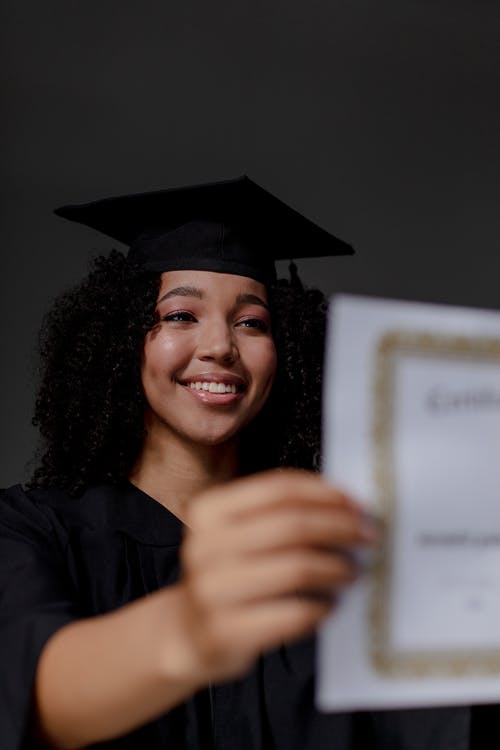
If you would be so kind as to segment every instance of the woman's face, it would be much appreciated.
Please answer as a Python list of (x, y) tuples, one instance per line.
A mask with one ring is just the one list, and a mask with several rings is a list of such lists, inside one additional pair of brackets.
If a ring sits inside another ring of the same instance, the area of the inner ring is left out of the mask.
[(146, 336), (142, 367), (142, 382), (148, 406), (147, 415), (147, 431), (156, 430), (158, 434), (204, 445), (217, 445), (232, 439), (256, 416), (269, 396), (276, 369), (276, 352), (271, 330), (270, 314), (267, 305), (267, 293), (264, 285), (247, 277), (203, 271), (170, 271), (162, 274), (156, 311), (158, 322)]

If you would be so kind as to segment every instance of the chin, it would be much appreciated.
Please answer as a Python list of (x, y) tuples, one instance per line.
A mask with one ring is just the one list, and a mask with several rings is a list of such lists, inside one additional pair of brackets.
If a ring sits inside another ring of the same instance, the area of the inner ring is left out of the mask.
[(224, 446), (230, 443), (237, 442), (239, 437), (240, 431), (233, 431), (226, 433), (220, 433), (196, 435), (187, 436), (193, 444), (208, 447)]

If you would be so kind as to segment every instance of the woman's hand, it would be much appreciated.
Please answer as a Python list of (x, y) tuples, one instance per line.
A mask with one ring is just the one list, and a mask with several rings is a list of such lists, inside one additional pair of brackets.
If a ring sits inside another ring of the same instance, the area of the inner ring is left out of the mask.
[(183, 575), (180, 582), (154, 592), (107, 614), (76, 621), (58, 630), (42, 650), (35, 681), (34, 700), (35, 719), (41, 736), (54, 748), (80, 748), (124, 734), (173, 708), (210, 682), (229, 679), (245, 672), (260, 653), (308, 633), (330, 609), (332, 592), (351, 582), (358, 572), (349, 557), (350, 550), (375, 538), (362, 509), (315, 474), (290, 470), (269, 472), (221, 485), (199, 495), (191, 505), (188, 533), (182, 549)]
[(201, 494), (193, 502), (188, 520), (189, 528), (182, 550), (183, 579), (181, 584), (184, 612), (185, 634), (190, 644), (196, 667), (203, 682), (229, 679), (246, 670), (261, 652), (306, 634), (327, 614), (332, 604), (332, 593), (353, 581), (358, 571), (348, 553), (355, 547), (372, 543), (377, 535), (360, 506), (313, 473), (295, 470), (275, 470), (219, 486)]

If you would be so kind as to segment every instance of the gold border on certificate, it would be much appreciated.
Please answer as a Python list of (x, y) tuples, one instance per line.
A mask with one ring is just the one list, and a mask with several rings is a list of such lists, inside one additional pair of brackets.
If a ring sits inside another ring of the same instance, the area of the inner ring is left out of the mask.
[(374, 459), (374, 481), (378, 511), (386, 527), (387, 534), (383, 548), (374, 563), (369, 630), (371, 659), (375, 669), (386, 676), (399, 677), (456, 676), (500, 673), (500, 649), (479, 649), (439, 651), (397, 652), (391, 643), (388, 616), (391, 593), (391, 567), (392, 533), (397, 505), (395, 494), (395, 472), (393, 442), (394, 404), (393, 400), (395, 372), (398, 358), (407, 354), (424, 358), (500, 363), (500, 339), (481, 337), (442, 335), (433, 333), (392, 330), (381, 336), (376, 350), (373, 389), (372, 447)]

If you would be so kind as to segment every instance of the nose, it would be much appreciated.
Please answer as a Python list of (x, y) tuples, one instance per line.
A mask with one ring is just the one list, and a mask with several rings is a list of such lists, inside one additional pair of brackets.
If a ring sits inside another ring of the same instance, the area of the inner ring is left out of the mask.
[(239, 358), (239, 353), (235, 339), (230, 325), (225, 321), (213, 321), (200, 328), (200, 338), (198, 346), (198, 358), (202, 361), (213, 361), (226, 364), (232, 363)]

